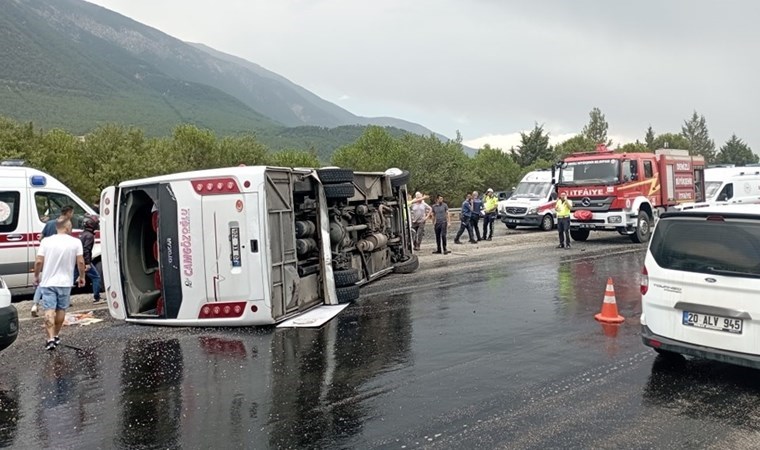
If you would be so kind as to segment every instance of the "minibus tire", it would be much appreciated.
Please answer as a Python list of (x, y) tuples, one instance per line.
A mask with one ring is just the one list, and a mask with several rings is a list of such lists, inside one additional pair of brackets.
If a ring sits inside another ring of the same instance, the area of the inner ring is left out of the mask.
[(400, 174), (391, 177), (391, 187), (399, 187), (407, 184), (410, 180), (410, 174), (408, 170), (403, 170)]
[(352, 197), (355, 195), (355, 188), (353, 184), (349, 183), (342, 183), (338, 184), (331, 184), (323, 185), (326, 199), (344, 199)]
[(322, 183), (325, 184), (352, 183), (354, 179), (354, 174), (351, 169), (333, 168), (326, 168), (322, 169), (318, 169), (317, 174)]
[(341, 304), (349, 303), (359, 298), (360, 293), (359, 286), (355, 285), (340, 287), (336, 288), (336, 292), (338, 303)]
[(394, 272), (402, 274), (409, 274), (414, 272), (418, 269), (419, 265), (419, 261), (418, 256), (412, 255), (410, 258), (404, 261), (396, 263), (394, 266)]
[(337, 287), (341, 287), (353, 285), (359, 281), (360, 279), (359, 271), (355, 269), (347, 269), (345, 270), (337, 270), (333, 271), (334, 280)]

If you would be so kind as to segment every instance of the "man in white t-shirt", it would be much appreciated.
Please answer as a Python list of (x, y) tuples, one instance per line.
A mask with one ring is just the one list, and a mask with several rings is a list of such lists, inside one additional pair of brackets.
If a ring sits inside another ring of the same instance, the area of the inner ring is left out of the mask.
[(34, 267), (34, 282), (39, 285), (41, 296), (41, 302), (45, 315), (45, 324), (47, 335), (46, 350), (54, 350), (60, 342), (59, 334), (65, 318), (65, 311), (70, 306), (71, 276), (76, 266), (79, 270), (78, 286), (83, 287), (85, 283), (85, 266), (83, 256), (83, 248), (80, 240), (70, 235), (72, 228), (70, 220), (63, 220), (56, 223), (57, 234), (42, 240), (39, 248)]

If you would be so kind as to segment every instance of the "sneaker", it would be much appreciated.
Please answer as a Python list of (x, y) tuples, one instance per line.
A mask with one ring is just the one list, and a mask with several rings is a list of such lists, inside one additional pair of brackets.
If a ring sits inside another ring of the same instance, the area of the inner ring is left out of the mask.
[(444, 254), (449, 254), (452, 252), (447, 250), (442, 253)]
[(56, 344), (54, 340), (48, 340), (46, 343), (45, 349), (48, 351), (52, 351), (56, 349)]
[(475, 240), (470, 240), (469, 243), (473, 244), (477, 244), (479, 242)]
[(462, 244), (462, 242), (458, 240), (454, 240), (454, 243), (460, 245)]
[(489, 237), (484, 240), (490, 241), (493, 239), (490, 237)]
[(98, 303), (102, 301), (102, 299), (100, 298), (94, 298), (93, 301), (93, 303)]
[(36, 304), (34, 304), (31, 309), (31, 316), (34, 317), (38, 317), (38, 305)]
[(565, 248), (570, 249), (571, 247), (572, 246), (568, 243)]
[(55, 336), (53, 340), (54, 343), (56, 347), (61, 344), (61, 340), (59, 336)]
[(564, 245), (562, 244), (560, 244), (556, 247), (559, 248), (564, 248)]

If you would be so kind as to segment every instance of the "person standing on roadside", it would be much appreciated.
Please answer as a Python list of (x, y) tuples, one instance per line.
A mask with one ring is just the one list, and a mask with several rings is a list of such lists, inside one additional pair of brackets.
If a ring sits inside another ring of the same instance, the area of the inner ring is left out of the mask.
[(479, 227), (479, 221), (483, 206), (482, 200), (479, 197), (479, 193), (476, 191), (472, 191), (472, 205), (470, 221), (471, 227), (475, 235), (476, 241), (480, 241), (481, 237)]
[(415, 199), (408, 201), (411, 205), (411, 214), (412, 228), (415, 232), (414, 245), (414, 250), (419, 251), (422, 240), (424, 236), (424, 232), (425, 224), (430, 217), (433, 209), (423, 200), (428, 197), (419, 192), (415, 192)]
[(437, 251), (432, 252), (435, 254), (447, 254), (452, 253), (447, 250), (447, 238), (446, 234), (449, 223), (448, 205), (443, 202), (443, 196), (439, 194), (436, 198), (436, 203), (432, 206), (432, 210), (435, 222), (434, 226), (436, 238)]
[(485, 198), (483, 202), (484, 223), (483, 232), (483, 239), (488, 241), (492, 240), (493, 232), (493, 224), (497, 216), (498, 198), (494, 196), (494, 191), (490, 187), (486, 192)]
[(557, 225), (559, 236), (559, 244), (557, 248), (571, 248), (569, 231), (570, 227), (570, 214), (572, 206), (572, 201), (567, 199), (567, 192), (562, 192), (559, 199), (555, 202), (555, 210), (557, 214)]
[[(56, 222), (61, 221), (68, 220), (70, 221), (73, 216), (74, 210), (73, 206), (69, 205), (64, 205), (60, 211), (60, 215), (57, 220), (55, 219), (49, 219), (44, 226), (40, 236), (40, 242), (46, 238), (57, 234), (56, 226)], [(38, 305), (40, 302), (40, 291), (37, 285), (33, 298), (33, 304), (30, 312), (33, 317), (38, 317)]]
[(85, 268), (82, 244), (80, 240), (70, 235), (72, 228), (70, 220), (56, 221), (57, 234), (44, 239), (41, 243), (34, 265), (34, 282), (40, 287), (41, 301), (45, 316), (45, 326), (47, 338), (45, 348), (49, 351), (54, 350), (60, 343), (59, 335), (65, 318), (65, 311), (70, 306), (71, 276), (76, 266), (80, 274), (77, 280), (77, 287), (83, 287), (85, 283)]
[[(93, 304), (100, 301), (101, 276), (93, 264), (92, 259), (92, 252), (95, 240), (95, 231), (99, 229), (99, 217), (93, 215), (84, 220), (83, 231), (79, 236), (83, 249), (83, 257), (85, 265), (85, 275), (90, 278), (92, 284), (93, 294)], [(74, 279), (78, 278), (79, 271), (75, 268)]]
[(460, 228), (457, 233), (454, 240), (454, 244), (461, 244), (463, 243), (459, 240), (465, 229), (468, 233), (470, 243), (478, 243), (474, 239), (471, 225), (472, 203), (472, 198), (471, 194), (467, 194), (466, 197), (461, 206)]

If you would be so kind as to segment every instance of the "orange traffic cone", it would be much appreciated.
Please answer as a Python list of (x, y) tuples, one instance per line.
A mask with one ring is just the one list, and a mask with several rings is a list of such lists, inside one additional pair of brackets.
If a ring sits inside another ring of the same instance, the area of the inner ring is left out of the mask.
[(621, 323), (626, 319), (618, 314), (612, 278), (608, 278), (605, 294), (601, 311), (600, 313), (595, 315), (595, 319), (601, 322), (614, 323)]

